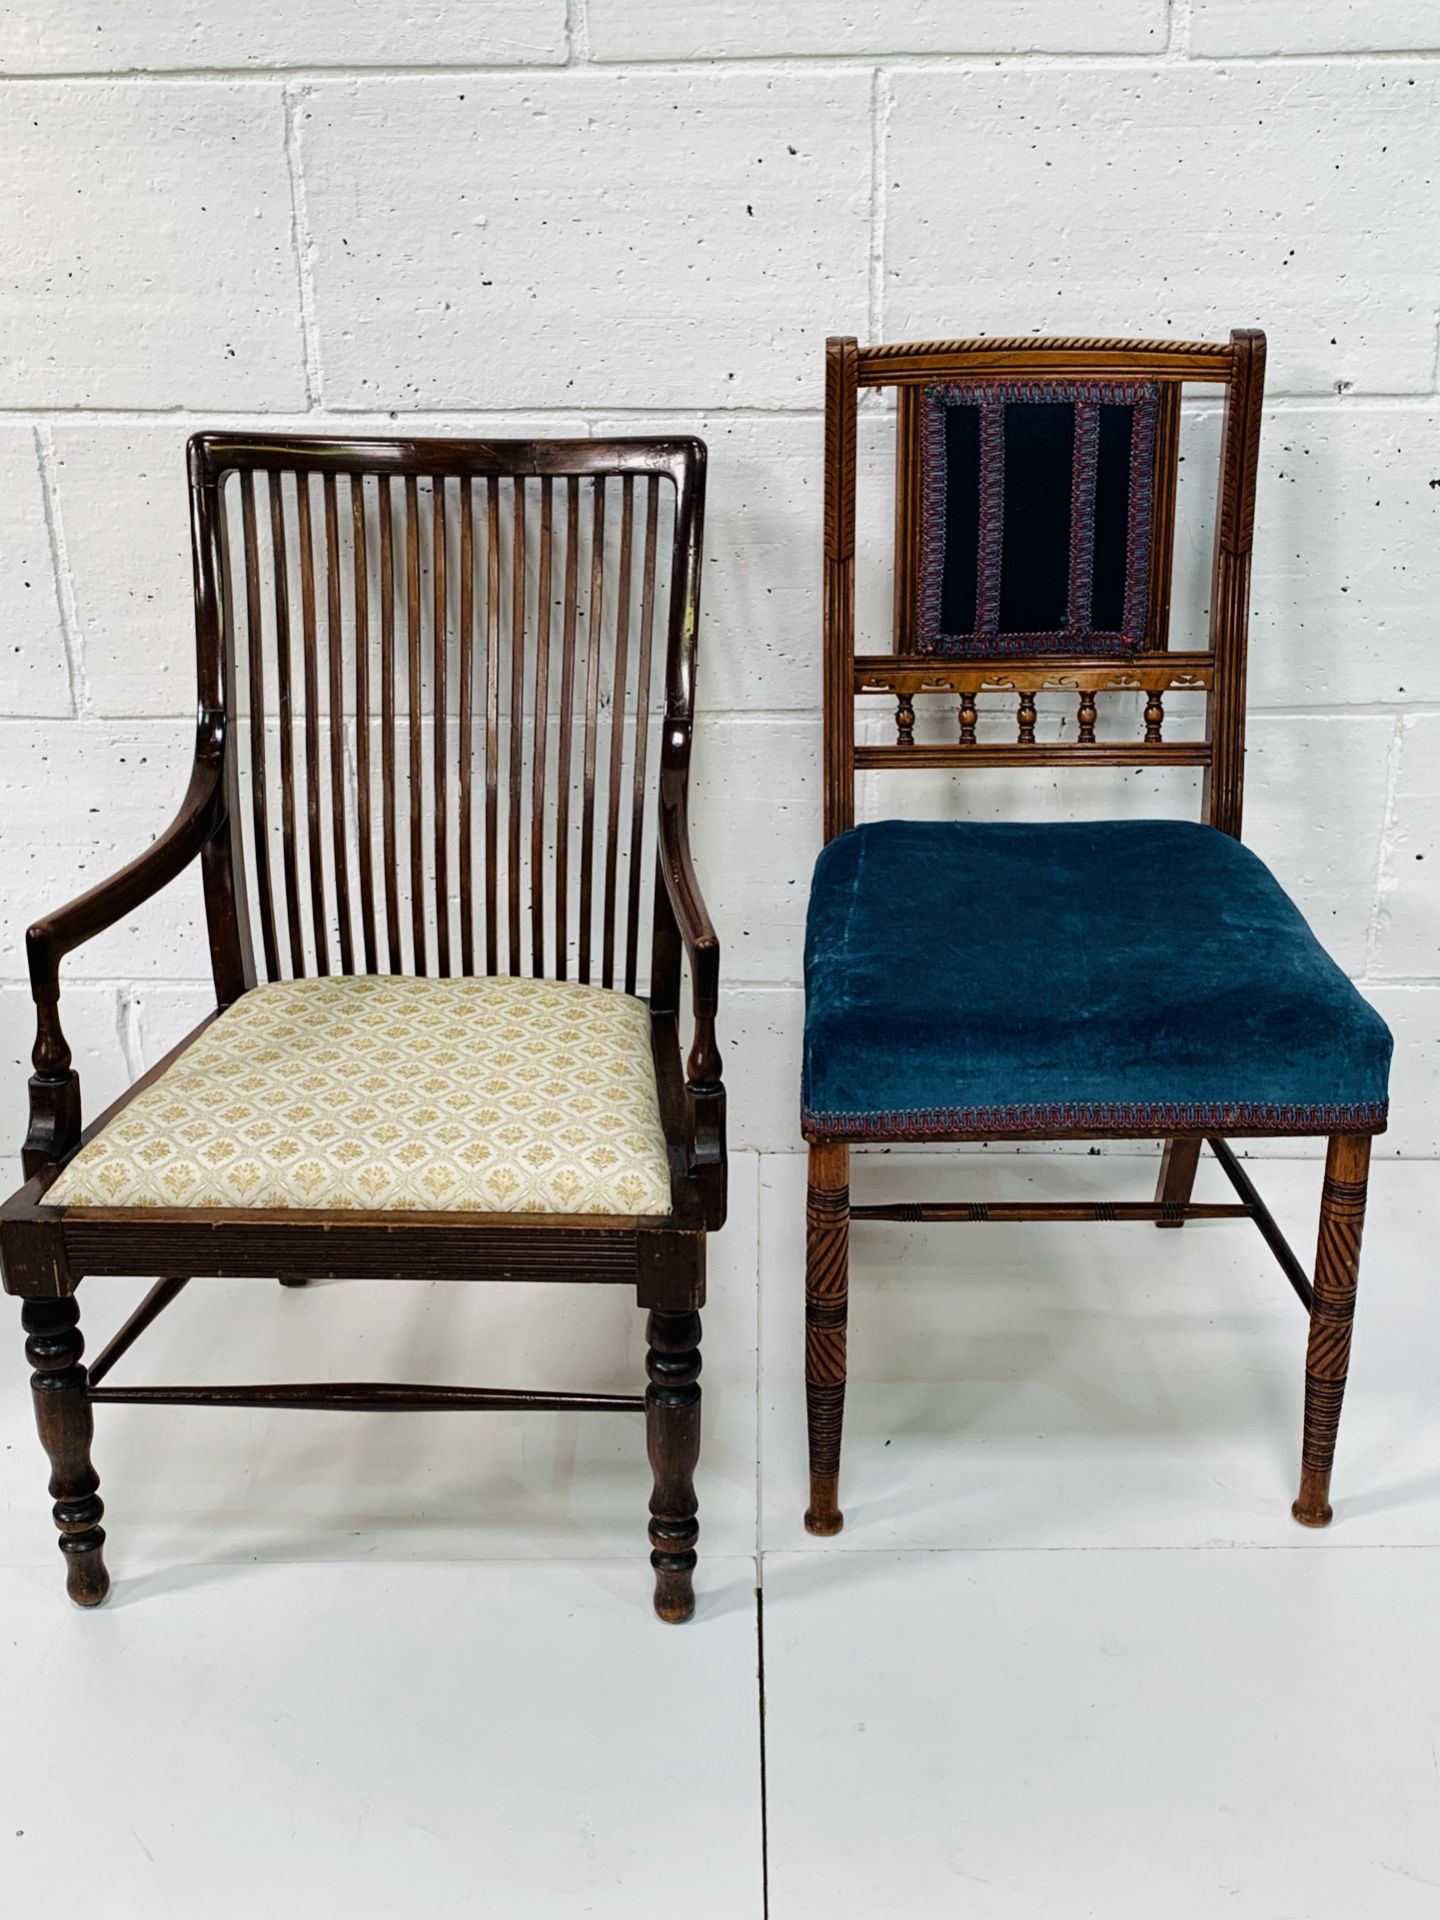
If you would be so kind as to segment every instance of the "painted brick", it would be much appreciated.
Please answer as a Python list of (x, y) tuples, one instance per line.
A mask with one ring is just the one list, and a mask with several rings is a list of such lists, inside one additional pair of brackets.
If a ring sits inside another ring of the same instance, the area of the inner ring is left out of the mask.
[[(65, 424), (52, 428), (59, 504), (92, 709), (105, 716), (133, 717), (192, 713), (195, 695), (195, 652), (185, 446), (193, 425), (174, 422)], [(585, 423), (578, 418), (406, 416), (406, 433), (467, 436), (544, 434), (584, 436)], [(309, 414), (263, 422), (268, 430), (395, 433), (401, 426), (393, 419), (327, 421)]]
[(131, 996), (138, 1067), (145, 1072), (151, 1069), (175, 1046), (189, 1035), (204, 1018), (215, 1011), (216, 999), (212, 984), (180, 985), (149, 981), (135, 988)]
[[(823, 420), (819, 417), (747, 417), (722, 413), (597, 417), (592, 428), (596, 436), (642, 432), (697, 433), (709, 446), (700, 645), (699, 704), (702, 712), (818, 708), (821, 695), (821, 584), (823, 481)], [(891, 644), (894, 465), (894, 413), (866, 409), (859, 429), (857, 627), (863, 645), (882, 651)], [(813, 368), (817, 398), (823, 398), (823, 362), (817, 352)]]
[(169, 421), (143, 425), (57, 423), (52, 430), (57, 498), (91, 705), (102, 716), (193, 714), (195, 700), (194, 625), (185, 447), (189, 427)]
[[(1440, 464), (1433, 460), (1440, 415), (1433, 405), (1338, 400), (1314, 404), (1284, 402), (1265, 409), (1257, 499), (1249, 671), (1251, 708), (1417, 702), (1440, 697), (1440, 670), (1431, 641), (1432, 615), (1426, 560), (1440, 533)], [(1220, 419), (1218, 408), (1188, 408), (1182, 428), (1172, 646), (1206, 646)]]
[(1429, 560), (1440, 546), (1440, 409), (1339, 404), (1321, 409), (1276, 409), (1265, 421), (1252, 596), (1251, 701), (1257, 705), (1384, 703), (1440, 699), (1440, 664), (1434, 644), (1434, 592)]
[(1279, 0), (1192, 0), (1190, 48), (1201, 55), (1250, 55), (1440, 49), (1440, 16), (1432, 0), (1309, 0), (1301, 7)]
[(322, 83), (307, 91), (299, 110), (326, 403), (353, 406), (692, 406), (814, 403), (817, 357), (827, 330), (865, 325), (869, 248), (870, 76), (861, 70), (560, 75)]
[(6, 8), (0, 16), (0, 73), (121, 72), (131, 70), (360, 66), (550, 62), (563, 61), (566, 49), (564, 0), (486, 0), (486, 5), (456, 6), (452, 0), (372, 0), (360, 7), (351, 0), (311, 0), (302, 7), (248, 10), (197, 4), (195, 0), (131, 0), (123, 9), (95, 0), (61, 0), (60, 5)]
[[(1126, 70), (1097, 65), (896, 71), (886, 159), (884, 333), (893, 338), (1036, 332), (1223, 337), (1232, 325), (1263, 324), (1271, 335), (1270, 385), (1274, 391), (1319, 392), (1343, 381), (1383, 392), (1429, 390), (1434, 373), (1440, 261), (1415, 238), (1433, 226), (1440, 197), (1440, 72), (1430, 65), (1215, 66), (1178, 64)], [(937, 190), (937, 183), (964, 182), (964, 191)]]
[(1387, 716), (1287, 716), (1259, 714), (1251, 718), (1247, 732), (1245, 839), (1279, 878), (1329, 952), (1353, 976), (1363, 971), (1377, 887), (1393, 721)]
[[(118, 989), (80, 985), (67, 987), (62, 998), (63, 1025), (81, 1081), (83, 1114), (87, 1124), (126, 1089), (131, 1078), (121, 1038), (122, 1008)], [(17, 1152), (28, 1127), (28, 1082), (36, 1030), (35, 1009), (27, 986), (17, 984), (0, 987), (0, 1141)]]
[(7, 268), (0, 296), (0, 404), (8, 406), (279, 406), (304, 404), (303, 358), (281, 90), (245, 85), (16, 83), (5, 85), (0, 120), (0, 168), (12, 183)]
[(1165, 47), (1169, 24), (1164, 0), (1089, 0), (1081, 7), (1068, 0), (860, 0), (809, 0), (809, 4), (758, 6), (751, 0), (690, 0), (687, 5), (657, 8), (640, 0), (588, 0), (589, 43), (593, 58), (646, 60), (761, 56), (974, 53), (1157, 51)]
[(1375, 970), (1380, 976), (1434, 976), (1440, 968), (1440, 714), (1408, 716), (1402, 728), (1393, 813), (1382, 880), (1377, 928)]
[(34, 431), (27, 427), (0, 428), (0, 628), (0, 713), (27, 716), (53, 716), (72, 712), (72, 696)]
[(800, 987), (733, 987), (722, 994), (718, 1026), (727, 1090), (727, 1135), (732, 1148), (771, 1152), (803, 1151), (799, 1127), (801, 1061), (804, 1019), (804, 995)]
[(1369, 983), (1362, 991), (1391, 1027), (1395, 1040), (1390, 1086), (1390, 1123), (1385, 1135), (1374, 1144), (1377, 1157), (1433, 1158), (1440, 1154), (1440, 986), (1404, 987)]
[[(143, 852), (174, 815), (188, 776), (193, 740), (192, 729), (180, 722), (143, 724), (105, 729), (69, 722), (6, 722), (0, 723), (0, 978), (25, 978), (24, 930), (43, 912), (66, 902)], [(203, 978), (209, 972), (198, 864), (153, 900), (76, 952), (65, 963), (62, 979)]]
[(817, 718), (758, 719), (714, 716), (696, 730), (690, 812), (695, 865), (722, 939), (722, 973), (733, 981), (787, 982), (800, 979), (809, 879), (821, 842), (820, 727)]

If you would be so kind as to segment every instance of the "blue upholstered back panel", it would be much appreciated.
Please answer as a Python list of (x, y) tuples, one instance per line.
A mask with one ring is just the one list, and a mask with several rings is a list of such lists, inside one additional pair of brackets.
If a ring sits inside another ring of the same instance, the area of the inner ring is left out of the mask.
[(920, 406), (920, 556), (916, 634), (918, 651), (943, 656), (1044, 653), (1125, 654), (1143, 643), (1148, 607), (1159, 387), (1154, 382), (1031, 382), (940, 383), (923, 389)]

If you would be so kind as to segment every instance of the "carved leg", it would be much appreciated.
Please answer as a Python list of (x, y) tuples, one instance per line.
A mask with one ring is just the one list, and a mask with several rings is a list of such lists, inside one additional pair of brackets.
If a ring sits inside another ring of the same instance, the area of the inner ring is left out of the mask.
[(1329, 1140), (1320, 1218), (1306, 1368), (1305, 1410), (1300, 1491), (1291, 1511), (1299, 1523), (1318, 1528), (1330, 1523), (1329, 1485), (1348, 1367), (1371, 1146), (1370, 1136), (1340, 1134)]
[(804, 1518), (807, 1530), (816, 1535), (834, 1535), (843, 1528), (843, 1515), (838, 1506), (838, 1482), (845, 1392), (848, 1295), (848, 1146), (824, 1143), (810, 1146), (807, 1224), (805, 1360), (811, 1502)]
[[(1171, 1138), (1165, 1144), (1155, 1198), (1158, 1205), (1169, 1208), (1182, 1208), (1190, 1202), (1202, 1145), (1201, 1138)], [(1182, 1217), (1159, 1219), (1155, 1224), (1162, 1228), (1181, 1228), (1185, 1223)]]
[(84, 1344), (78, 1325), (79, 1309), (73, 1297), (25, 1302), (21, 1321), (27, 1334), (26, 1355), (35, 1370), (31, 1381), (39, 1436), (53, 1468), (48, 1488), (55, 1502), (53, 1511), (67, 1568), (67, 1588), (70, 1598), (81, 1606), (97, 1606), (104, 1600), (110, 1584), (103, 1558), (103, 1505), (98, 1493), (99, 1479), (89, 1459), (94, 1417), (86, 1393), (88, 1377), (81, 1360)]
[(653, 1310), (648, 1317), (646, 1417), (647, 1449), (653, 1476), (649, 1532), (655, 1576), (655, 1609), (660, 1618), (674, 1624), (688, 1620), (694, 1612), (693, 1574), (697, 1559), (697, 1503), (693, 1478), (699, 1455), (701, 1426), (700, 1353), (701, 1320), (697, 1311), (668, 1312)]

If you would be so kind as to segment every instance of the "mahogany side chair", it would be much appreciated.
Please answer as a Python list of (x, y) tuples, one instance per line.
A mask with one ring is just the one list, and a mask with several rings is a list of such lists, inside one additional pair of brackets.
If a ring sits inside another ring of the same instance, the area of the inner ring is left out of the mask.
[[(99, 1480), (90, 1459), (94, 1407), (110, 1402), (274, 1407), (643, 1411), (653, 1480), (650, 1528), (657, 1614), (675, 1622), (693, 1613), (705, 1243), (726, 1216), (725, 1097), (715, 1030), (719, 948), (690, 860), (687, 819), (706, 454), (695, 438), (487, 441), (199, 434), (189, 443), (199, 717), (189, 787), (176, 818), (138, 860), (29, 929), (27, 948), (38, 1021), (22, 1187), (0, 1214), (5, 1289), (19, 1295), (70, 1598), (92, 1607), (108, 1592)], [(631, 1287), (647, 1316), (649, 1385), (643, 1396), (393, 1384), (112, 1386), (110, 1369), (190, 1280), (212, 1276), (601, 1283)], [(61, 960), (200, 860), (217, 1009), (184, 1041), (83, 1132), (78, 1079), (60, 1021)], [(149, 1295), (87, 1369), (78, 1321), (77, 1287), (97, 1275), (159, 1275)], [(682, 974), (688, 966), (694, 1035), (681, 1055)]]
[[(808, 1143), (806, 1361), (811, 1533), (838, 1533), (850, 1220), (962, 1222), (1109, 1219), (1180, 1228), (1193, 1219), (1252, 1219), (1309, 1314), (1302, 1463), (1294, 1518), (1316, 1528), (1330, 1521), (1329, 1483), (1349, 1356), (1371, 1137), (1385, 1128), (1391, 1037), (1257, 857), (1241, 845), (1247, 628), (1265, 344), (1262, 332), (1241, 329), (1224, 344), (1035, 337), (868, 347), (837, 337), (827, 347), (824, 548), (824, 848), (816, 865), (807, 928), (802, 1130)], [(849, 1149), (867, 1143), (1119, 1138), (1166, 1141), (1154, 1202), (850, 1205)], [(857, 771), (1153, 767), (1201, 769), (1202, 820), (1043, 823), (854, 819)], [(1183, 384), (1222, 390), (1224, 407), (1208, 644), (1188, 653), (1168, 646)], [(860, 388), (896, 388), (897, 479), (894, 649), (855, 651), (856, 415)], [(1233, 1137), (1328, 1135), (1314, 1275), (1294, 1255), (1228, 1142)], [(1198, 1157), (1206, 1140), (1237, 1194), (1233, 1205), (1192, 1203)], [(1165, 698), (1199, 705), (1202, 724), (1167, 739)], [(1110, 716), (1130, 737), (1096, 729), (1100, 701), (1118, 691)]]

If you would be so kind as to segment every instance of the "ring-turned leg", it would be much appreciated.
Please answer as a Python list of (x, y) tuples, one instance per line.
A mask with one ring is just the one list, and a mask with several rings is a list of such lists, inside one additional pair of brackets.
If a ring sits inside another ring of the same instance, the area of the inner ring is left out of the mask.
[(1185, 1223), (1178, 1211), (1188, 1205), (1191, 1199), (1203, 1141), (1197, 1136), (1172, 1138), (1165, 1143), (1155, 1198), (1159, 1206), (1176, 1211), (1171, 1217), (1163, 1217), (1155, 1223), (1160, 1228), (1181, 1228)]
[(1300, 1490), (1292, 1509), (1295, 1520), (1312, 1527), (1324, 1527), (1333, 1516), (1328, 1491), (1349, 1361), (1371, 1146), (1369, 1135), (1342, 1134), (1330, 1137), (1323, 1188), (1306, 1365), (1305, 1403)]
[(649, 1385), (645, 1396), (647, 1449), (653, 1477), (649, 1532), (655, 1576), (655, 1610), (662, 1620), (678, 1623), (689, 1619), (694, 1611), (693, 1575), (697, 1560), (698, 1529), (694, 1474), (699, 1455), (701, 1426), (700, 1351), (701, 1322), (698, 1311), (650, 1311), (647, 1323)]
[(812, 1144), (809, 1150), (805, 1308), (805, 1353), (810, 1499), (804, 1526), (813, 1534), (834, 1535), (844, 1526), (838, 1503), (838, 1483), (846, 1378), (849, 1201), (848, 1188), (848, 1147), (840, 1143)]
[(52, 1467), (49, 1485), (61, 1551), (66, 1559), (68, 1596), (80, 1606), (97, 1606), (105, 1599), (110, 1584), (103, 1557), (103, 1504), (98, 1494), (99, 1480), (90, 1459), (94, 1417), (87, 1395), (88, 1375), (81, 1361), (84, 1344), (78, 1325), (79, 1306), (73, 1297), (25, 1302), (22, 1312), (27, 1357), (33, 1367), (32, 1392), (39, 1435)]

